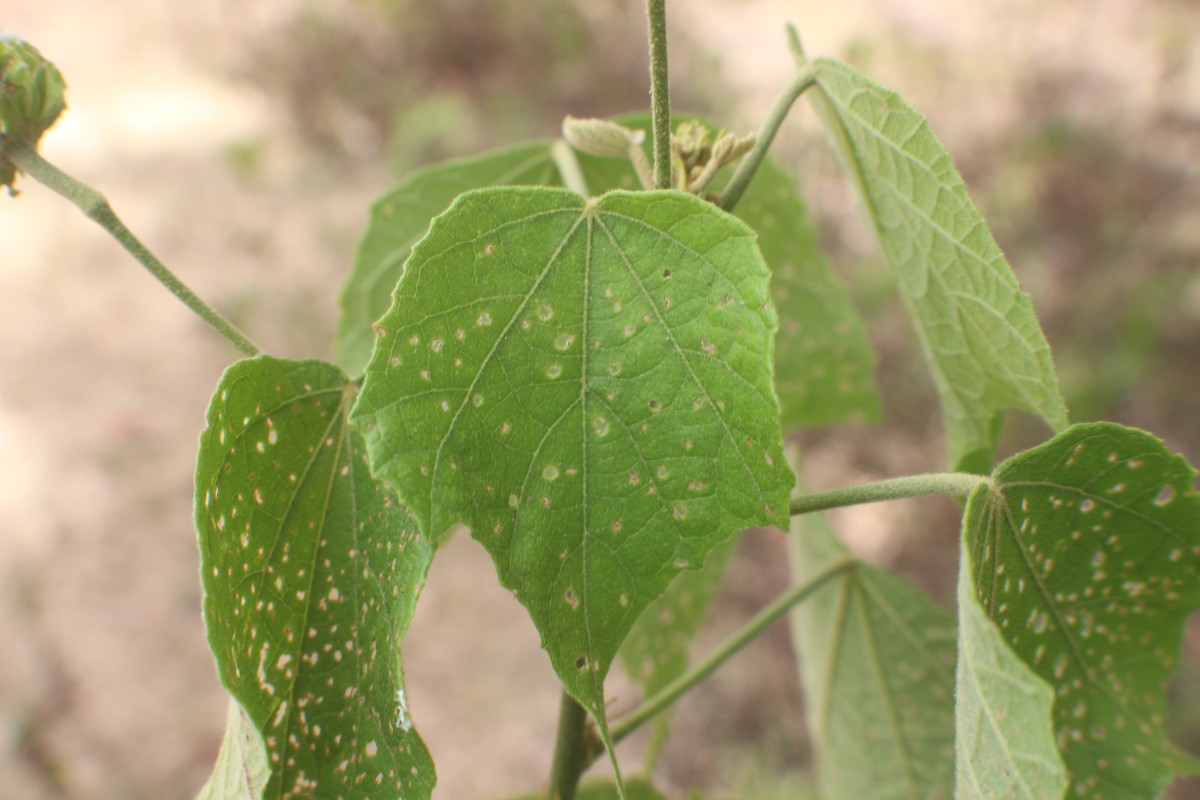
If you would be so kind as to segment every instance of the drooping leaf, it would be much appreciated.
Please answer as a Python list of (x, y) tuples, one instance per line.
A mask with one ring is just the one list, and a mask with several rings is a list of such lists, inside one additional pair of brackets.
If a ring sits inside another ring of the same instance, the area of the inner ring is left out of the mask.
[(352, 270), (340, 297), (342, 311), (335, 341), (338, 363), (350, 373), (357, 375), (366, 367), (375, 340), (370, 327), (389, 307), (392, 291), (402, 272), (404, 263), (414, 245), (425, 233), (433, 217), (442, 212), (456, 196), (466, 191), (487, 186), (512, 185), (560, 186), (562, 182), (552, 160), (549, 141), (530, 141), (473, 157), (448, 161), (415, 172), (372, 205), (368, 227), (359, 244)]
[[(873, 377), (875, 356), (867, 340), (863, 324), (845, 287), (834, 278), (820, 250), (804, 203), (791, 176), (768, 157), (763, 163), (734, 213), (756, 232), (761, 252), (771, 270), (771, 295), (781, 319), (775, 343), (775, 384), (784, 428), (824, 425), (857, 419), (876, 420), (881, 414)], [(627, 161), (580, 156), (580, 161), (592, 192), (632, 187), (637, 179)], [(645, 145), (649, 156), (651, 123), (649, 114), (635, 114), (616, 118), (621, 125), (646, 132)], [(714, 191), (719, 190), (731, 175), (730, 167), (711, 184)], [(674, 115), (675, 123), (688, 118)]]
[(264, 799), (303, 796), (325, 798), (429, 798), (435, 781), (433, 764), (408, 715), (398, 651), (430, 562), (431, 548), (418, 538), (410, 515), (370, 477), (362, 439), (346, 422), (355, 387), (331, 364), (260, 357), (239, 362), (226, 371), (211, 402), (199, 454), (196, 478), (196, 521), (199, 532), (205, 619), (220, 678), (261, 735), (271, 772)]
[(261, 800), (270, 775), (266, 750), (259, 732), (237, 701), (230, 699), (225, 737), (210, 779), (197, 796), (197, 800)]
[(965, 538), (978, 599), (1014, 652), (1057, 691), (1054, 709), (1055, 737), (1070, 776), (1070, 797), (1123, 799), (1156, 797), (1178, 771), (1194, 771), (1198, 763), (1172, 746), (1163, 727), (1164, 683), (1176, 665), (1185, 620), (1200, 604), (1200, 498), (1194, 488), (1195, 471), (1150, 434), (1111, 423), (1076, 425), (1049, 442), (1006, 461), (994, 472), (992, 490), (973, 493), (966, 508)]
[(352, 418), (367, 440), (375, 473), (396, 487), (429, 536), (437, 539), (459, 521), (489, 550), (504, 585), (528, 608), (564, 687), (590, 711), (605, 733), (603, 678), (636, 617), (682, 570), (700, 567), (709, 551), (739, 528), (784, 520), (792, 477), (783, 457), (770, 366), (775, 316), (767, 297), (767, 273), (748, 227), (709, 204), (680, 192), (613, 192), (591, 202), (565, 189), (484, 189), (461, 196), (414, 250), (387, 315)]
[[(953, 785), (955, 630), (953, 618), (907, 582), (881, 568), (861, 562), (834, 579), (792, 612), (792, 622), (822, 800), (949, 800)], [(794, 583), (802, 584), (849, 555), (821, 513), (793, 517), (790, 541)]]
[(994, 452), (995, 438), (992, 423), (997, 412), (1011, 408), (1039, 415), (1056, 431), (1066, 427), (1067, 417), (1051, 361), (1050, 350), (1031, 306), (973, 202), (946, 149), (931, 132), (927, 120), (896, 95), (840, 62), (820, 58), (812, 63), (818, 83), (812, 99), (858, 186), (865, 210), (893, 267), (933, 372), (946, 422), (950, 464), (981, 463), (981, 451)]
[(1051, 710), (1054, 702), (1054, 689), (1016, 656), (979, 604), (965, 549), (958, 584), (959, 638), (956, 692), (956, 800), (1056, 800), (1063, 797), (1067, 784), (1067, 774), (1054, 740)]

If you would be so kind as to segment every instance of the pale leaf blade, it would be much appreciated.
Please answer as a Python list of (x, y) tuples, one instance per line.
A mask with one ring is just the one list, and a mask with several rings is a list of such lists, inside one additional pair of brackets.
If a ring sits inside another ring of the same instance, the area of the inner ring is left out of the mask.
[(270, 775), (266, 750), (259, 732), (237, 701), (230, 698), (226, 732), (210, 779), (197, 796), (197, 800), (261, 800)]
[[(793, 611), (791, 617), (820, 786), (824, 800), (912, 800), (950, 797), (953, 783), (955, 625), (953, 619), (912, 585), (880, 568), (858, 563)], [(803, 583), (849, 555), (822, 514), (794, 517), (790, 542), (794, 582)]]
[(1177, 772), (1196, 770), (1197, 762), (1176, 749), (1164, 730), (1165, 683), (1177, 663), (1185, 621), (1200, 605), (1200, 498), (1194, 488), (1195, 470), (1150, 434), (1111, 423), (1078, 424), (1045, 444), (1007, 460), (993, 473), (993, 491), (974, 493), (966, 508), (965, 541), (979, 601), (1018, 657), (1058, 690), (1054, 708), (1055, 738), (1069, 772), (1072, 797), (1141, 798), (1161, 794)]
[(783, 458), (770, 366), (775, 317), (767, 296), (767, 272), (748, 227), (697, 198), (674, 192), (611, 193), (591, 202), (565, 189), (484, 189), (461, 196), (414, 251), (381, 332), (353, 418), (366, 437), (376, 474), (398, 489), (428, 535), (437, 539), (461, 521), (490, 552), (503, 584), (528, 608), (563, 685), (604, 725), (603, 679), (634, 620), (680, 571), (699, 567), (710, 550), (740, 528), (783, 520), (792, 477)]
[(820, 58), (812, 63), (818, 80), (813, 100), (858, 187), (863, 203), (884, 250), (899, 275), (899, 283), (932, 370), (945, 416), (950, 464), (989, 460), (995, 444), (993, 421), (998, 412), (1011, 408), (1039, 415), (1056, 431), (1067, 426), (1067, 414), (1057, 384), (1048, 345), (1032, 308), (974, 204), (946, 149), (933, 135), (926, 120), (897, 95), (841, 63)]
[(339, 364), (351, 374), (359, 374), (368, 362), (374, 342), (371, 326), (389, 307), (393, 290), (413, 245), (423, 236), (434, 216), (442, 212), (458, 194), (477, 188), (502, 185), (562, 185), (552, 159), (549, 141), (531, 141), (466, 158), (451, 160), (418, 170), (372, 204), (368, 226), (358, 246), (351, 272), (340, 296), (341, 313), (334, 346)]
[(236, 363), (226, 371), (210, 404), (207, 428), (202, 436), (196, 476), (196, 524), (199, 532), (205, 621), (219, 676), (261, 735), (272, 771), (263, 798), (305, 795), (356, 798), (429, 798), (435, 779), (432, 761), (408, 715), (399, 651), (433, 552), (418, 536), (410, 515), (370, 477), (362, 438), (346, 423), (355, 388), (337, 367), (317, 361), (296, 362), (260, 357)]
[(1055, 744), (1051, 714), (1054, 698), (1054, 689), (1031, 670), (1014, 654), (979, 604), (964, 551), (958, 586), (959, 620), (958, 664), (956, 690), (956, 800), (1054, 800), (1063, 796), (1067, 786), (1067, 774)]

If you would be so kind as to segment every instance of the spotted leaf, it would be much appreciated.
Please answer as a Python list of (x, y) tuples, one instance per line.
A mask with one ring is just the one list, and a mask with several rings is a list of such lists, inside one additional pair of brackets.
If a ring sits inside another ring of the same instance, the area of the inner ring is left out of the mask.
[(946, 423), (950, 462), (955, 465), (991, 465), (996, 436), (994, 421), (998, 412), (1011, 408), (1040, 415), (1055, 431), (1066, 427), (1067, 417), (1051, 361), (1050, 350), (1031, 306), (973, 202), (946, 149), (931, 132), (927, 120), (895, 94), (841, 63), (826, 59), (814, 60), (818, 91), (810, 94), (860, 192), (864, 208), (893, 267), (933, 372)]
[[(822, 797), (831, 800), (949, 800), (953, 786), (955, 624), (953, 618), (912, 585), (881, 568), (862, 563), (835, 578), (792, 613), (792, 624)], [(804, 583), (849, 555), (822, 514), (793, 517), (790, 545), (794, 583)]]
[[(1067, 788), (1067, 773), (1055, 743), (1052, 720), (1054, 689), (1021, 661), (980, 606), (970, 570), (960, 569), (958, 590), (959, 632), (955, 711), (956, 800), (1059, 800)], [(961, 564), (968, 563), (965, 551)]]
[(613, 192), (591, 201), (565, 189), (483, 189), (461, 196), (414, 250), (387, 315), (378, 323), (378, 341), (352, 419), (366, 437), (375, 473), (396, 488), (429, 536), (440, 539), (457, 522), (465, 523), (493, 557), (501, 581), (528, 608), (565, 688), (591, 712), (605, 732), (603, 680), (623, 639), (640, 613), (682, 570), (699, 568), (709, 551), (739, 528), (785, 520), (792, 475), (783, 459), (777, 405), (771, 383), (771, 343), (776, 319), (768, 298), (767, 271), (748, 227), (709, 204), (678, 192)]
[(976, 490), (965, 511), (965, 540), (978, 599), (1012, 649), (1043, 679), (1057, 688), (1054, 710), (1055, 737), (1070, 775), (1070, 797), (1119, 799), (1159, 796), (1177, 771), (1192, 771), (1198, 764), (1171, 745), (1163, 728), (1164, 683), (1176, 665), (1185, 620), (1200, 604), (1200, 499), (1194, 488), (1195, 471), (1150, 434), (1109, 423), (1077, 425), (1045, 444), (1008, 460), (993, 473), (993, 488)]
[(389, 307), (392, 291), (414, 244), (424, 235), (432, 218), (443, 211), (459, 193), (487, 186), (518, 185), (560, 186), (562, 182), (552, 160), (549, 141), (530, 141), (473, 157), (453, 160), (418, 170), (372, 204), (368, 226), (359, 244), (352, 269), (340, 296), (341, 313), (335, 343), (338, 361), (350, 374), (358, 374), (367, 365), (374, 342), (371, 326)]
[[(782, 319), (775, 343), (775, 384), (784, 428), (822, 425), (857, 419), (876, 420), (881, 414), (874, 382), (875, 356), (867, 340), (865, 328), (846, 288), (834, 278), (819, 248), (804, 203), (791, 176), (770, 159), (765, 159), (734, 213), (755, 231), (762, 254), (771, 270), (771, 297)], [(580, 156), (583, 171), (593, 192), (634, 186), (637, 178), (627, 161)], [(621, 125), (646, 132), (644, 144), (649, 157), (652, 140), (650, 114), (634, 114), (616, 118)], [(710, 185), (713, 191), (721, 189), (732, 171), (728, 168)], [(675, 115), (676, 123), (688, 118)]]
[(239, 362), (226, 371), (211, 402), (206, 431), (202, 434), (196, 477), (196, 519), (200, 541), (205, 620), (220, 679), (245, 712), (265, 746), (270, 775), (263, 798), (429, 798), (435, 779), (433, 764), (409, 717), (398, 651), (429, 564), (431, 548), (418, 539), (411, 517), (370, 477), (362, 439), (346, 423), (355, 388), (333, 365), (261, 357)]

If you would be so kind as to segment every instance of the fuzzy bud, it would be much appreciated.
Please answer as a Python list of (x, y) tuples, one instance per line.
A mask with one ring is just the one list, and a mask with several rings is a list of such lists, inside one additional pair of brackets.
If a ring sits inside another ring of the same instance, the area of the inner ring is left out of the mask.
[(5, 143), (18, 142), (32, 147), (36, 145), (45, 131), (54, 123), (65, 108), (65, 83), (59, 70), (31, 45), (9, 33), (0, 33), (0, 185), (11, 188), (16, 174), (16, 167), (3, 156)]
[(582, 119), (569, 116), (564, 119), (562, 127), (564, 137), (570, 145), (581, 152), (602, 157), (628, 157), (632, 148), (640, 146), (644, 139), (644, 131), (633, 130), (607, 120), (591, 118)]

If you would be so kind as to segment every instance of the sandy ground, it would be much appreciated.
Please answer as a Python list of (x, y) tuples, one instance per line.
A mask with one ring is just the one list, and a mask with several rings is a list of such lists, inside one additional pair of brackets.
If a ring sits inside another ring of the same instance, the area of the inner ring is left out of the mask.
[[(226, 706), (203, 638), (191, 513), (191, 468), (209, 392), (236, 354), (149, 279), (102, 232), (45, 189), (26, 181), (18, 201), (0, 198), (0, 654), (0, 797), (16, 800), (192, 797), (207, 775), (222, 734)], [(230, 79), (229, 63), (263, 37), (278, 36), (301, 4), (295, 0), (236, 5), (230, 0), (181, 4), (150, 0), (0, 0), (0, 25), (38, 44), (69, 77), (71, 112), (43, 143), (46, 156), (107, 193), (120, 214), (179, 275), (275, 355), (329, 357), (334, 303), (369, 201), (390, 184), (386, 170), (313, 168), (287, 118), (250, 83)], [(733, 116), (748, 121), (760, 114), (791, 69), (781, 30), (788, 18), (802, 23), (810, 53), (857, 54), (885, 66), (915, 51), (925, 54), (910, 71), (875, 73), (927, 110), (951, 150), (1012, 124), (1018, 83), (1040, 68), (1082, 75), (1073, 104), (1103, 104), (1107, 116), (1133, 133), (1166, 102), (1188, 119), (1200, 120), (1200, 60), (1193, 54), (1166, 72), (1162, 54), (1174, 38), (1194, 42), (1200, 22), (1182, 3), (1059, 2), (1048, 11), (1032, 0), (965, 4), (944, 0), (691, 2), (672, 8), (672, 22), (718, 56), (724, 90), (743, 93)], [(462, 536), (440, 553), (405, 651), (412, 711), (439, 764), (439, 797), (455, 800), (503, 796), (536, 786), (545, 774), (558, 699), (553, 676), (522, 609), (497, 586), (483, 551)], [(793, 766), (802, 760), (798, 700), (788, 665), (786, 636), (778, 630), (680, 711), (681, 742), (669, 749), (661, 770), (671, 785), (719, 779), (729, 739), (764, 739), (777, 723)], [(936, 466), (940, 444), (924, 430), (886, 435), (894, 453), (867, 459), (818, 439), (811, 458), (840, 481)], [(762, 600), (737, 580), (773, 588), (786, 578), (770, 570), (782, 543), (766, 534), (749, 547), (723, 596), (739, 614)], [(886, 558), (888, 535), (916, 513), (905, 507), (851, 511), (838, 519), (860, 548)], [(274, 141), (251, 176), (232, 168), (227, 151), (240, 141)], [(862, 231), (849, 223), (842, 235), (851, 252), (869, 248)], [(831, 214), (851, 210), (845, 190), (829, 188)], [(1193, 175), (1200, 160), (1162, 152)], [(953, 509), (940, 514), (953, 541)]]

